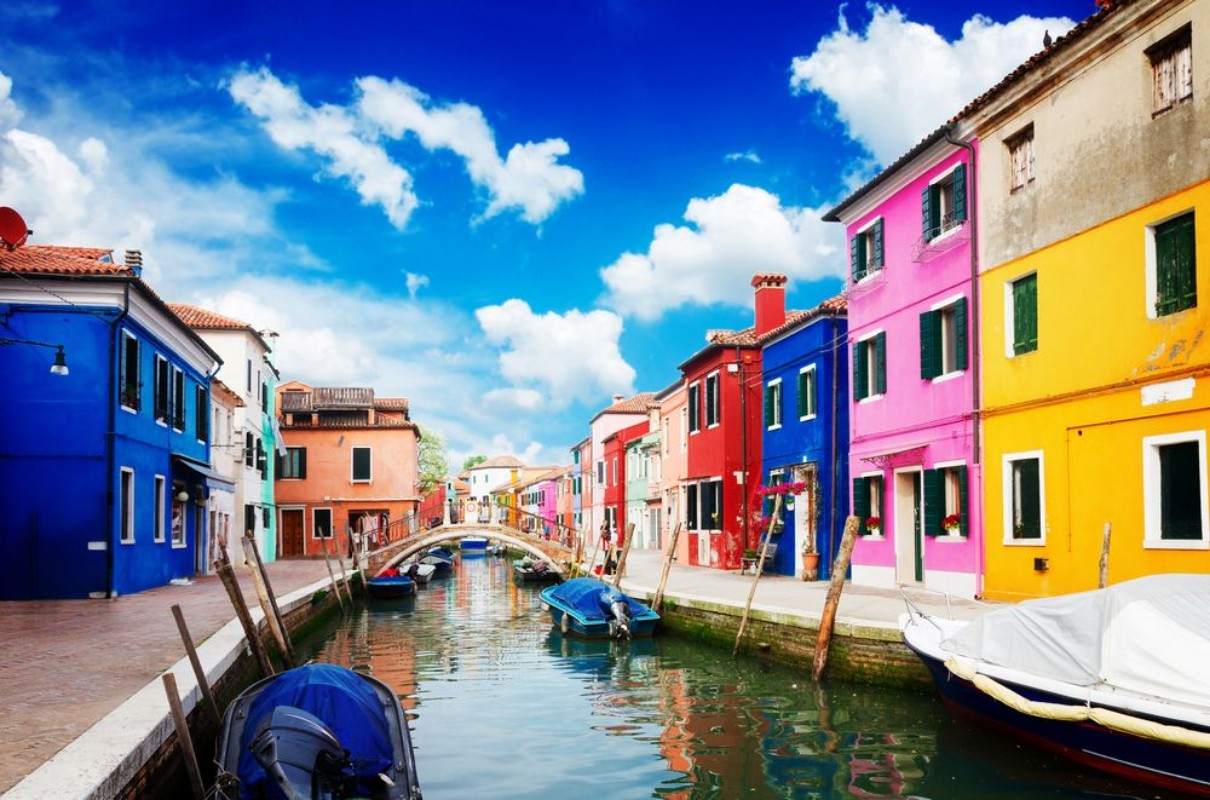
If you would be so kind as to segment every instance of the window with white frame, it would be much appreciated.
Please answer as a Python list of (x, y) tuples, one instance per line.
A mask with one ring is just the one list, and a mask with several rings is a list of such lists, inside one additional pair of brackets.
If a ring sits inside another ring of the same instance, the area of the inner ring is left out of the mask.
[(705, 383), (705, 414), (707, 427), (712, 427), (721, 423), (721, 410), (719, 374), (717, 371), (707, 375)]
[(855, 400), (859, 401), (868, 397), (880, 396), (886, 393), (886, 332), (879, 332), (868, 336), (854, 343), (852, 356), (853, 374), (853, 395)]
[(183, 370), (173, 366), (172, 371), (172, 427), (178, 431), (183, 431), (185, 427), (186, 408), (185, 399), (185, 383)]
[(1010, 191), (1017, 191), (1035, 180), (1034, 153), (1034, 127), (1031, 123), (1023, 129), (1006, 140), (1005, 144), (1009, 151), (1010, 177)]
[(782, 380), (778, 378), (768, 383), (765, 388), (764, 397), (764, 423), (766, 428), (771, 430), (780, 428), (782, 421)]
[(125, 544), (135, 543), (134, 511), (135, 497), (135, 474), (133, 469), (122, 467), (120, 471), (119, 514), (119, 525), (120, 541)]
[(700, 383), (694, 382), (688, 386), (687, 397), (687, 425), (689, 433), (699, 432), (701, 425)]
[(171, 544), (173, 548), (183, 548), (186, 544), (186, 519), (187, 507), (186, 503), (176, 498), (176, 495), (185, 490), (184, 485), (178, 483), (173, 486), (172, 510), (171, 531)]
[(920, 314), (921, 378), (927, 380), (964, 370), (967, 366), (967, 299), (963, 297), (955, 301)]
[(883, 516), (884, 480), (882, 473), (873, 473), (853, 479), (853, 504), (854, 514), (859, 520), (859, 532), (868, 535), (879, 535), (885, 528)]
[(721, 512), (722, 506), (722, 479), (716, 479), (687, 484), (687, 525), (689, 529), (702, 531), (721, 530), (722, 526)]
[(850, 241), (851, 274), (854, 283), (879, 271), (884, 267), (883, 218), (878, 218), (853, 234)]
[(687, 436), (689, 429), (689, 411), (687, 406), (681, 408), (680, 448), (681, 452), (687, 452)]
[(1193, 95), (1191, 24), (1187, 24), (1146, 50), (1151, 65), (1153, 89), (1153, 117), (1160, 115), (1183, 103), (1190, 101)]
[(372, 451), (370, 447), (366, 446), (355, 446), (351, 448), (352, 467), (351, 472), (351, 478), (352, 482), (370, 482), (372, 479)]
[(816, 365), (812, 364), (800, 369), (797, 382), (797, 393), (796, 400), (798, 417), (800, 421), (815, 418), (817, 411)]
[(1037, 272), (1016, 279), (1006, 284), (1006, 315), (1008, 334), (1006, 345), (1006, 356), (1011, 357), (1038, 350), (1038, 297)]
[(1146, 251), (1147, 281), (1150, 305), (1149, 316), (1156, 318), (1197, 307), (1197, 274), (1194, 212), (1189, 211), (1147, 227)]
[(328, 508), (314, 508), (313, 513), (312, 539), (325, 539), (332, 538), (332, 510)]
[(1043, 544), (1045, 540), (1045, 504), (1043, 459), (1041, 450), (1023, 453), (1007, 454), (1003, 457), (1003, 495), (1005, 543)]
[(166, 478), (161, 475), (154, 475), (154, 496), (153, 500), (154, 508), (154, 542), (161, 543), (165, 542), (165, 527), (167, 519), (166, 490)]
[(169, 423), (171, 400), (171, 373), (170, 366), (166, 359), (157, 353), (154, 359), (154, 417), (157, 422), (165, 424)]
[(122, 347), (120, 367), (120, 402), (122, 407), (137, 412), (141, 407), (141, 390), (140, 341), (128, 331), (124, 330), (122, 338)]
[(1206, 431), (1200, 430), (1147, 437), (1143, 439), (1143, 481), (1144, 491), (1145, 545), (1150, 548), (1205, 549), (1210, 546), (1210, 528), (1208, 512)]
[(960, 226), (965, 220), (967, 215), (966, 172), (964, 163), (959, 165), (935, 180), (922, 190), (922, 230), (924, 242), (930, 241)]
[(967, 467), (963, 465), (941, 465), (923, 472), (924, 532), (928, 536), (961, 535), (969, 532), (968, 523)]

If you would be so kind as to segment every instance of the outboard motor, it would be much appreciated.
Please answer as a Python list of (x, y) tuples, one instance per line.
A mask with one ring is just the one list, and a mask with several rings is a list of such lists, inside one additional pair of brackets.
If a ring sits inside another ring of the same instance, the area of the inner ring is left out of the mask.
[(345, 797), (355, 788), (356, 779), (348, 753), (327, 726), (315, 716), (299, 708), (279, 706), (248, 747), (278, 790), (268, 796), (292, 800), (332, 800)]
[(631, 637), (629, 607), (625, 596), (615, 590), (611, 589), (601, 593), (600, 602), (608, 611), (612, 618), (609, 623), (611, 636), (615, 638), (624, 638), (628, 639)]

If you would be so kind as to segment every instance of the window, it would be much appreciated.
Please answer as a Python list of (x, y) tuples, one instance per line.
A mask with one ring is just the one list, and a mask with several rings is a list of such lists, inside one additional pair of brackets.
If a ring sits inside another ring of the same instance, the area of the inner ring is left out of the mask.
[(1044, 503), (1042, 457), (1040, 452), (1004, 455), (1004, 479), (1005, 543), (1020, 542), (1034, 544), (1044, 544)]
[(611, 485), (616, 487), (618, 484), (618, 460), (615, 456), (612, 460), (612, 465)]
[(1143, 440), (1143, 468), (1145, 535), (1145, 545), (1149, 547), (1203, 549), (1210, 545), (1210, 532), (1207, 525), (1206, 435), (1204, 430), (1148, 437)]
[(705, 392), (705, 414), (707, 427), (717, 426), (721, 421), (719, 387), (719, 372), (714, 372), (706, 377)]
[(816, 366), (810, 365), (799, 370), (797, 385), (797, 411), (799, 419), (804, 420), (815, 417), (817, 413)]
[(682, 453), (687, 451), (688, 417), (688, 406), (681, 408), (680, 449)]
[(1148, 228), (1149, 236), (1149, 261), (1154, 260), (1155, 316), (1163, 316), (1197, 306), (1196, 267), (1196, 255), (1194, 231), (1194, 214), (1190, 212)]
[(253, 368), (251, 359), (247, 359), (246, 364), (246, 390), (250, 395), (253, 388)]
[(173, 548), (181, 548), (185, 546), (185, 527), (186, 523), (185, 516), (187, 508), (186, 503), (176, 499), (175, 495), (185, 490), (184, 484), (173, 484), (173, 490), (171, 532), (171, 544)]
[(280, 456), (277, 471), (277, 479), (306, 479), (306, 447), (287, 447), (285, 456)]
[(1009, 284), (1008, 301), (1010, 308), (1008, 318), (1011, 322), (1011, 351), (1006, 355), (1013, 356), (1038, 350), (1037, 273), (1019, 278)]
[(946, 535), (951, 533), (944, 525), (946, 518), (957, 517), (957, 527), (951, 532), (958, 535), (968, 533), (967, 486), (967, 466), (960, 465), (925, 470), (923, 475), (924, 523), (924, 533), (929, 536)]
[(781, 427), (782, 417), (781, 378), (768, 383), (765, 388), (764, 405), (764, 423), (767, 429), (776, 429)]
[(356, 446), (352, 448), (352, 482), (368, 482), (372, 480), (371, 459), (371, 447), (358, 447)]
[(268, 402), (269, 395), (266, 382), (262, 382), (261, 387), (261, 411), (267, 413), (268, 411)]
[(850, 241), (851, 271), (853, 281), (856, 282), (881, 270), (884, 265), (883, 230), (883, 220), (879, 218), (853, 235)]
[[(857, 477), (853, 481), (853, 507), (855, 516), (859, 519), (859, 533), (865, 535), (873, 533), (867, 523), (872, 518), (882, 521), (883, 515), (883, 476), (879, 474)], [(878, 530), (886, 530), (886, 525), (882, 524)]]
[(696, 382), (689, 384), (687, 401), (688, 413), (688, 429), (690, 433), (697, 432), (701, 429), (700, 412), (700, 384)]
[(920, 327), (921, 378), (927, 380), (964, 370), (967, 366), (967, 298), (960, 298), (957, 302), (920, 314)]
[(120, 542), (130, 544), (135, 542), (134, 517), (134, 470), (123, 467), (120, 472), (119, 517), (119, 526)]
[(689, 530), (721, 530), (722, 484), (721, 479), (688, 484), (686, 488), (686, 525)]
[(598, 460), (596, 464), (596, 476), (597, 484), (603, 487), (605, 486), (605, 466), (603, 460)]
[(1191, 25), (1187, 24), (1145, 51), (1151, 63), (1153, 83), (1153, 117), (1162, 114), (1180, 104), (1191, 100), (1193, 94)]
[(1032, 122), (1024, 129), (1010, 138), (1005, 143), (1009, 151), (1010, 174), (1010, 190), (1015, 191), (1024, 187), (1035, 179), (1034, 162), (1034, 130)]
[(267, 468), (267, 456), (262, 438), (257, 437), (255, 442), (256, 452), (256, 470), (263, 476)]
[(208, 413), (208, 403), (206, 387), (199, 385), (195, 385), (195, 420), (196, 436), (199, 441), (206, 442), (208, 433), (207, 428), (209, 414)]
[(959, 164), (954, 169), (931, 184), (922, 191), (922, 228), (924, 241), (930, 241), (944, 233), (959, 226), (966, 218), (966, 187), (965, 164)]
[(154, 542), (161, 543), (165, 542), (165, 527), (167, 514), (166, 497), (166, 481), (164, 476), (156, 475), (154, 479), (154, 496), (153, 500), (154, 506)]
[(255, 452), (256, 454), (254, 435), (250, 432), (245, 433), (244, 462), (246, 467), (253, 467), (255, 463)]
[(332, 513), (331, 509), (323, 508), (317, 508), (313, 510), (313, 520), (312, 535), (313, 539), (332, 538)]
[(886, 391), (886, 355), (885, 332), (880, 332), (854, 344), (853, 361), (854, 382), (854, 400), (883, 395)]
[(123, 331), (123, 339), (120, 368), (120, 402), (122, 406), (133, 411), (139, 411), (141, 407), (140, 341), (127, 331)]
[(183, 431), (185, 427), (185, 388), (184, 373), (178, 368), (172, 367), (172, 427), (178, 431)]
[(157, 353), (155, 359), (155, 378), (153, 403), (154, 407), (155, 421), (167, 424), (169, 419), (170, 403), (170, 371), (168, 362)]

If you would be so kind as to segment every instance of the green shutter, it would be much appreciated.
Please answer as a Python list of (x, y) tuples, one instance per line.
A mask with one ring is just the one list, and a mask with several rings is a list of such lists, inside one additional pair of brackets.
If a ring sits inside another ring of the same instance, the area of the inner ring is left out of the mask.
[(935, 311), (927, 311), (920, 314), (920, 375), (922, 380), (930, 380), (940, 375), (938, 332), (938, 317)]
[(1156, 309), (1157, 315), (1164, 315), (1196, 306), (1196, 258), (1195, 253), (1194, 218), (1191, 213), (1155, 227), (1155, 235), (1157, 295)]
[(923, 238), (926, 242), (931, 240), (936, 235), (933, 221), (933, 211), (934, 205), (933, 190), (930, 185), (922, 190), (922, 232)]
[(806, 398), (807, 392), (807, 372), (799, 372), (796, 389), (796, 411), (799, 418), (806, 416), (808, 414)]
[(967, 300), (964, 296), (955, 304), (954, 315), (956, 342), (956, 359), (955, 366), (958, 371), (966, 370), (968, 365), (968, 340), (967, 329), (968, 323)]
[(279, 451), (275, 450), (274, 467), (274, 474), (275, 480), (279, 480), (282, 478), (283, 470), (283, 458)]
[(854, 515), (858, 517), (859, 521), (858, 531), (863, 534), (868, 533), (865, 527), (865, 521), (869, 516), (869, 494), (866, 478), (855, 478), (853, 481), (853, 509)]
[(307, 478), (307, 452), (306, 448), (298, 448), (298, 473), (296, 477), (301, 478)]
[(959, 515), (960, 519), (959, 526), (960, 531), (966, 535), (970, 536), (968, 505), (968, 470), (966, 466), (960, 466), (956, 468), (958, 475), (959, 499)]
[(1019, 279), (1012, 284), (1013, 298), (1013, 352), (1017, 355), (1037, 349), (1037, 274)]
[(878, 334), (874, 339), (876, 368), (877, 368), (876, 383), (876, 394), (885, 394), (887, 390), (886, 343), (886, 334), (883, 332)]
[(855, 342), (852, 349), (853, 367), (853, 392), (855, 400), (864, 399), (868, 394), (868, 388), (865, 352), (869, 342)]
[(1019, 535), (1015, 534), (1015, 538), (1037, 539), (1041, 537), (1040, 515), (1041, 517), (1040, 496), (1039, 463), (1037, 459), (1027, 459), (1013, 463), (1018, 474), (1020, 483), (1019, 514), (1024, 531)]
[(967, 216), (966, 177), (966, 169), (964, 164), (959, 164), (952, 174), (953, 202), (953, 215), (955, 223), (966, 220)]
[(774, 404), (773, 393), (774, 387), (771, 385), (766, 385), (764, 395), (764, 425), (767, 427), (773, 425), (773, 418)]
[(872, 230), (872, 252), (869, 261), (880, 268), (885, 266), (883, 242), (883, 221), (880, 217), (876, 222)]
[(865, 276), (865, 266), (862, 256), (862, 234), (854, 233), (850, 241), (851, 270), (853, 279), (856, 282)]
[(923, 471), (923, 497), (924, 507), (923, 512), (924, 534), (928, 536), (937, 536), (945, 533), (941, 527), (941, 521), (945, 515), (944, 470), (933, 469)]

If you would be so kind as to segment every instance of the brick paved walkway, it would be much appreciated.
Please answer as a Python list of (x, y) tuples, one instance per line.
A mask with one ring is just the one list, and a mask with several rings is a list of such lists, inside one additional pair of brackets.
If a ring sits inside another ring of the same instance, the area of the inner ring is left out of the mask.
[[(187, 586), (166, 586), (108, 601), (89, 600), (10, 602), (0, 604), (0, 792), (5, 792), (185, 655), (171, 610), (172, 605), (179, 603), (194, 642), (201, 644), (235, 616), (222, 583), (216, 576), (204, 576)], [(324, 561), (278, 561), (267, 566), (275, 593), (280, 596), (329, 577)], [(250, 607), (258, 607), (250, 574), (239, 568), (240, 586)]]

